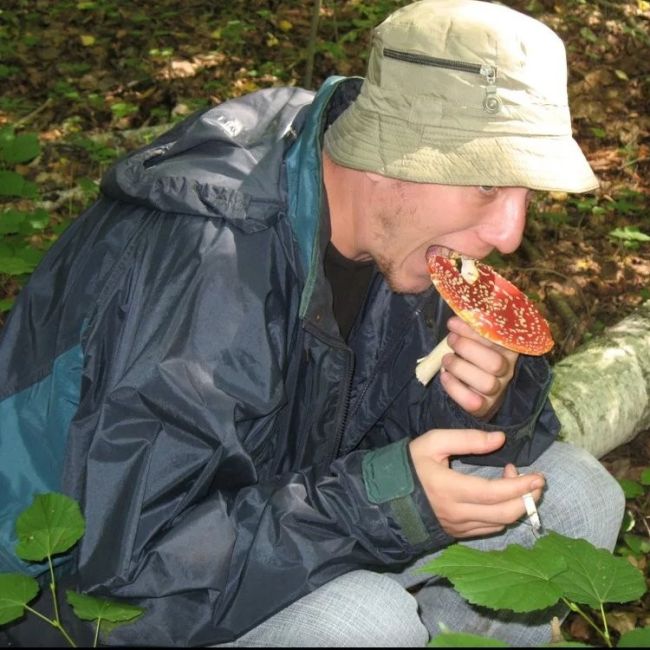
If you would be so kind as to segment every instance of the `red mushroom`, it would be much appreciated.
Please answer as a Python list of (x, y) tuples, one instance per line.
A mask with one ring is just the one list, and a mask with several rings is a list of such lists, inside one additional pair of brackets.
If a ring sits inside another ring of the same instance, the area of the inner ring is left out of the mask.
[[(541, 355), (549, 351), (554, 345), (548, 324), (532, 301), (511, 283), (485, 264), (455, 253), (443, 254), (439, 247), (431, 247), (427, 253), (427, 262), (433, 284), (452, 310), (483, 337), (513, 351), (530, 355)], [(417, 361), (416, 376), (421, 383), (426, 385), (439, 370), (442, 357), (451, 350), (445, 337), (430, 354)]]

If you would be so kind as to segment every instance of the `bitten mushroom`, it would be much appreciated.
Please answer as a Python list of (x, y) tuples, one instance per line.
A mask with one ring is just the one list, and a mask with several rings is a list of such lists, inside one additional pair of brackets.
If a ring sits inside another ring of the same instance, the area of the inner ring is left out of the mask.
[[(549, 351), (554, 344), (548, 324), (533, 302), (522, 292), (486, 264), (464, 257), (457, 253), (443, 254), (439, 247), (431, 247), (427, 253), (427, 263), (433, 284), (452, 310), (483, 337), (513, 351), (529, 355), (541, 355)], [(429, 355), (418, 360), (415, 372), (419, 381), (426, 386), (440, 368), (442, 357), (451, 350), (445, 337)]]

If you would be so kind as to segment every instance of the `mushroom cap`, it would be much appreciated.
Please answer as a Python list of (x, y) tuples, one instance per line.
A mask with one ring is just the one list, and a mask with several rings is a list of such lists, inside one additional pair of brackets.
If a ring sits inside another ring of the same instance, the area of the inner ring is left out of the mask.
[(486, 264), (476, 261), (472, 262), (478, 272), (478, 279), (468, 281), (461, 273), (457, 261), (462, 258), (456, 254), (449, 256), (437, 254), (435, 249), (427, 253), (427, 262), (433, 284), (455, 313), (471, 326), (483, 337), (508, 349), (528, 355), (541, 355), (549, 351), (554, 344), (548, 323), (533, 302), (520, 290)]

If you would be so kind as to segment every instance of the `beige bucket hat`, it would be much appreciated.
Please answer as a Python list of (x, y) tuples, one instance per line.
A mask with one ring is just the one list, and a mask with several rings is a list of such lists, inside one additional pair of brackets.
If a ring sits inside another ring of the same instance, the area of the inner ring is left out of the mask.
[(325, 149), (338, 164), (409, 181), (455, 185), (515, 186), (554, 191), (583, 192), (597, 189), (598, 182), (573, 136), (567, 94), (567, 68), (564, 44), (554, 32), (539, 21), (504, 6), (478, 0), (422, 0), (398, 10), (375, 29), (367, 73), (358, 97), (325, 133)]

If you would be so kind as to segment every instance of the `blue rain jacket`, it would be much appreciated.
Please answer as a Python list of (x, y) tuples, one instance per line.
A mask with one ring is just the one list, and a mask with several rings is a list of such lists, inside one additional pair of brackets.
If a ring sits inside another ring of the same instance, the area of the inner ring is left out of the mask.
[[(116, 629), (109, 643), (135, 645), (205, 645), (232, 640), (325, 582), (353, 569), (398, 570), (421, 554), (448, 544), (404, 451), (405, 441), (432, 428), (474, 427), (505, 430), (508, 443), (493, 455), (465, 460), (488, 464), (529, 464), (552, 442), (559, 426), (546, 398), (551, 375), (544, 359), (522, 356), (502, 409), (490, 424), (475, 420), (448, 398), (436, 379), (425, 388), (414, 378), (414, 364), (444, 336), (449, 311), (433, 289), (419, 295), (393, 295), (378, 272), (372, 280), (367, 299), (346, 345), (331, 312), (331, 290), (323, 274), (322, 257), (330, 227), (322, 218), (321, 143), (323, 129), (358, 93), (360, 79), (331, 78), (317, 94), (294, 88), (266, 89), (193, 115), (153, 143), (118, 162), (104, 178), (101, 197), (61, 236), (23, 290), (0, 337), (0, 559), (3, 571), (26, 568), (15, 558), (13, 520), (37, 492), (60, 490), (79, 500), (87, 522), (86, 534), (63, 564), (78, 590), (137, 603), (147, 610), (139, 622)], [(392, 501), (398, 495), (407, 506), (411, 526)]]

